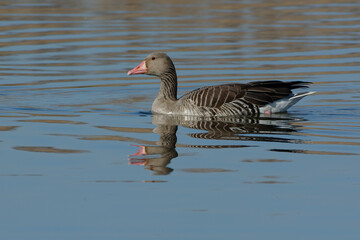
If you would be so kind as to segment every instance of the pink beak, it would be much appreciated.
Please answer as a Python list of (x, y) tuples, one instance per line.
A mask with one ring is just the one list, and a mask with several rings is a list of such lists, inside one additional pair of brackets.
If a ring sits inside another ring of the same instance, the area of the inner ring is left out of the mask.
[(147, 73), (147, 69), (145, 60), (143, 61), (139, 64), (139, 65), (128, 72), (127, 75), (142, 74)]
[(135, 153), (130, 155), (130, 156), (134, 156), (147, 155), (146, 148), (146, 146), (139, 145), (135, 145), (133, 144), (130, 146), (135, 146), (141, 148)]

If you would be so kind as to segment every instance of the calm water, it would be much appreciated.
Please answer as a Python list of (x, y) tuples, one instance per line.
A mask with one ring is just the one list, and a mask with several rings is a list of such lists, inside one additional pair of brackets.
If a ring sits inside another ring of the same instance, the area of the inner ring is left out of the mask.
[[(311, 1), (197, 1), (105, 1), (23, 1), (5, 0), (0, 3), (0, 132), (1, 166), (0, 171), (1, 201), (0, 239), (267, 239), (358, 239), (360, 232), (360, 34), (360, 5), (358, 1), (315, 0)], [(125, 74), (153, 51), (166, 51), (175, 61), (180, 79), (180, 95), (199, 86), (222, 83), (272, 79), (312, 81), (311, 90), (318, 93), (304, 99), (287, 114), (255, 119), (225, 119), (221, 121), (201, 121), (191, 118), (151, 116), (149, 110), (159, 87), (158, 79), (142, 75), (129, 77)]]

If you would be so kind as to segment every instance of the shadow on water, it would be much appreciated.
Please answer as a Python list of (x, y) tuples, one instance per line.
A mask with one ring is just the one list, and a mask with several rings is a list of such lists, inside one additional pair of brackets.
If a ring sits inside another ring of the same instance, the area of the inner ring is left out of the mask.
[[(279, 137), (279, 135), (286, 135), (290, 133), (296, 132), (296, 127), (291, 123), (299, 119), (292, 118), (289, 114), (278, 114), (273, 117), (243, 118), (202, 118), (186, 116), (178, 116), (152, 115), (152, 123), (157, 126), (152, 131), (160, 136), (155, 145), (133, 145), (139, 147), (138, 151), (129, 157), (129, 164), (136, 165), (143, 165), (147, 169), (153, 171), (157, 175), (165, 175), (170, 173), (174, 170), (166, 166), (179, 155), (175, 147), (194, 148), (208, 148), (212, 149), (229, 148), (235, 148), (254, 147), (253, 145), (235, 144), (193, 145), (177, 143), (177, 135), (178, 126), (196, 130), (201, 130), (202, 132), (189, 133), (188, 136), (199, 139), (218, 140), (224, 140), (241, 141), (253, 141), (257, 142), (261, 141), (272, 142), (293, 143), (301, 140), (296, 140), (284, 137)], [(277, 137), (269, 136), (276, 134)]]

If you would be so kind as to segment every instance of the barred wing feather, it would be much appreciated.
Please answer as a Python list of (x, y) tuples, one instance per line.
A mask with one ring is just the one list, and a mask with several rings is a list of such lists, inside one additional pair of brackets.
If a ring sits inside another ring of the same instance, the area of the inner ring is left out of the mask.
[(181, 100), (191, 100), (194, 105), (201, 107), (218, 108), (227, 103), (230, 103), (236, 100), (241, 100), (247, 104), (251, 104), (260, 107), (278, 100), (292, 96), (292, 89), (299, 88), (306, 88), (307, 82), (297, 81), (290, 82), (272, 81), (265, 81), (261, 82), (253, 82), (246, 84), (228, 84), (205, 87), (190, 92), (182, 97)]

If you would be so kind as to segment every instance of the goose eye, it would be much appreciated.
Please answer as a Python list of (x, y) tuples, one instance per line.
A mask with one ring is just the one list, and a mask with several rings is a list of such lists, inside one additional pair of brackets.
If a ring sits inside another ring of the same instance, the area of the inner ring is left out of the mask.
[(155, 57), (152, 57), (152, 60), (155, 60)]

